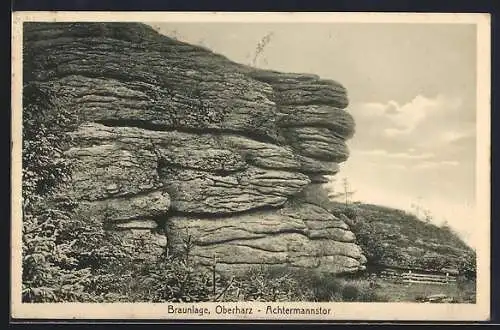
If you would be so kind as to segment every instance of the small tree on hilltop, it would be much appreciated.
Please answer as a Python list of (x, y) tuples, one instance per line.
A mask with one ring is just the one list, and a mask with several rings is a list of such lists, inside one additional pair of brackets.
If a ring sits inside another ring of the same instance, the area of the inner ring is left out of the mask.
[(423, 218), (424, 222), (429, 223), (432, 221), (433, 217), (430, 211), (431, 210), (425, 209), (424, 212)]
[(342, 181), (343, 189), (343, 194), (345, 202), (345, 206), (347, 207), (350, 203), (351, 202), (351, 198), (355, 192), (356, 191), (351, 190), (350, 184), (347, 179), (348, 178), (344, 178)]
[[(355, 191), (351, 190), (350, 184), (347, 178), (343, 178), (342, 181), (342, 191), (340, 192), (336, 192), (335, 189), (334, 184), (330, 185), (328, 189), (329, 190), (328, 197), (331, 199), (337, 199), (342, 198), (343, 201), (346, 207), (351, 203), (351, 198), (355, 192)], [(332, 183), (335, 183), (334, 179)]]
[(414, 215), (420, 220), (426, 222), (424, 223), (429, 223), (434, 219), (432, 214), (430, 210), (426, 208), (422, 207), (421, 203), (422, 201), (422, 197), (418, 197), (416, 203), (411, 203), (411, 207), (414, 211)]
[(352, 220), (355, 220), (357, 216), (357, 209), (353, 207), (350, 207), (351, 202), (351, 198), (355, 191), (351, 190), (350, 185), (347, 178), (342, 178), (342, 191), (338, 192), (335, 191), (334, 185), (330, 185), (328, 189), (329, 190), (328, 197), (331, 200), (341, 199), (344, 205), (343, 210), (338, 210), (343, 214)]

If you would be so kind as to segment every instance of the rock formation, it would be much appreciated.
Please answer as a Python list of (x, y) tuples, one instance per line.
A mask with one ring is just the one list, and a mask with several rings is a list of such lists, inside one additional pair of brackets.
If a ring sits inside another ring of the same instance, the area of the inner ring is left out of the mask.
[(174, 40), (158, 33), (147, 25), (131, 23), (24, 23), (24, 81), (40, 83), (57, 95), (57, 102), (74, 110), (82, 124), (71, 134), (74, 144), (64, 152), (74, 163), (72, 183), (66, 194), (80, 201), (79, 211), (84, 216), (100, 218), (109, 230), (120, 230), (133, 235), (137, 232), (150, 235), (151, 244), (166, 245), (172, 253), (181, 252), (184, 238), (189, 237), (193, 245), (190, 254), (198, 265), (209, 265), (215, 255), (219, 271), (240, 271), (262, 263), (314, 268), (334, 273), (355, 271), (363, 268), (366, 260), (347, 224), (303, 195), (304, 188), (320, 189), (326, 175), (337, 174), (339, 164), (349, 158), (345, 141), (354, 134), (354, 120), (344, 109), (348, 104), (346, 91), (339, 83), (310, 74), (293, 74), (261, 70), (235, 63), (206, 49)]

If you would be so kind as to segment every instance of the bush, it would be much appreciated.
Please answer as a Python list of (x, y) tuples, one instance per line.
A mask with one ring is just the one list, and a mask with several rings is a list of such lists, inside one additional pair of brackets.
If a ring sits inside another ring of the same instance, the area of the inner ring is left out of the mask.
[(356, 219), (358, 215), (359, 211), (356, 207), (352, 205), (347, 205), (349, 206), (345, 206), (343, 212), (348, 218), (352, 220), (356, 220)]
[(71, 142), (66, 132), (71, 130), (78, 124), (74, 114), (65, 108), (63, 104), (55, 104), (54, 96), (48, 89), (37, 83), (27, 83), (23, 89), (23, 151), (22, 155), (23, 173), (23, 198), (25, 205), (29, 205), (31, 199), (47, 197), (62, 183), (66, 182), (69, 178), (71, 163), (63, 157), (62, 151)]
[(132, 272), (134, 276), (133, 281), (131, 286), (123, 288), (123, 295), (127, 297), (128, 302), (132, 295), (133, 301), (158, 302), (189, 302), (210, 301), (212, 289), (211, 277), (207, 274), (195, 271), (192, 266), (177, 258), (165, 256), (156, 261), (140, 265)]
[(370, 287), (370, 281), (363, 279), (351, 279), (320, 273), (314, 270), (294, 270), (283, 267), (279, 268), (265, 266), (253, 269), (234, 282), (233, 288), (225, 297), (225, 301), (236, 301), (240, 300), (249, 301), (313, 301), (318, 302), (341, 301), (358, 301), (363, 302), (388, 301), (386, 297), (379, 296), (374, 288)]
[(71, 162), (63, 156), (63, 151), (72, 144), (67, 132), (73, 130), (78, 124), (77, 116), (62, 102), (56, 104), (54, 95), (41, 84), (28, 82), (23, 89), (23, 168), (22, 188), (23, 210), (22, 255), (22, 302), (58, 302), (65, 301), (86, 302), (99, 300), (101, 295), (109, 290), (104, 283), (112, 283), (105, 280), (110, 275), (105, 272), (111, 268), (119, 269), (120, 260), (126, 257), (122, 249), (119, 238), (103, 230), (102, 224), (94, 219), (82, 218), (75, 213), (79, 203), (69, 198), (57, 196), (71, 177)]
[(238, 297), (232, 297), (232, 299), (250, 301), (299, 301), (307, 299), (309, 295), (307, 291), (307, 287), (304, 287), (295, 273), (284, 267), (262, 266), (251, 269), (242, 276), (238, 277), (234, 283)]
[(66, 238), (68, 225), (72, 220), (71, 215), (75, 206), (72, 200), (58, 200), (54, 198), (55, 192), (69, 178), (71, 170), (69, 162), (62, 156), (62, 150), (68, 141), (65, 131), (72, 125), (72, 114), (57, 106), (52, 95), (40, 85), (27, 83), (23, 90), (23, 128), (22, 171), (23, 224), (22, 249), (23, 262), (22, 287), (22, 301), (30, 302), (82, 301), (88, 299), (85, 288), (91, 281), (90, 269), (81, 265), (74, 247), (77, 242)]
[(312, 297), (314, 301), (321, 302), (335, 301), (339, 300), (339, 296), (342, 288), (342, 285), (340, 281), (334, 277), (322, 274), (319, 274), (315, 272), (308, 273), (309, 278), (304, 279), (304, 283), (308, 285), (312, 293)]
[(459, 268), (459, 273), (469, 280), (475, 280), (476, 278), (477, 267), (476, 262), (476, 253), (473, 251), (462, 257), (464, 258), (460, 261)]
[(358, 287), (352, 284), (348, 284), (343, 287), (341, 292), (343, 300), (346, 301), (355, 301), (357, 300), (360, 293)]
[(357, 301), (362, 302), (387, 302), (390, 300), (387, 296), (379, 294), (373, 289), (369, 289), (365, 291), (362, 291), (359, 293)]

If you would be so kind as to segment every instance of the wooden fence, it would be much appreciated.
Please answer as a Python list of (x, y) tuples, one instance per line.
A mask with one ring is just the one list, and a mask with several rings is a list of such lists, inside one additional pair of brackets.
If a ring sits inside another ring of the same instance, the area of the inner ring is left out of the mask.
[(412, 283), (435, 284), (448, 284), (456, 281), (456, 277), (451, 275), (441, 275), (423, 274), (408, 272), (402, 274), (403, 282), (408, 283)]
[(410, 271), (404, 272), (399, 272), (391, 270), (382, 270), (378, 275), (379, 277), (389, 279), (396, 281), (400, 281), (406, 283), (436, 284), (447, 284), (451, 283), (456, 282), (456, 276), (447, 274), (426, 274), (415, 272)]

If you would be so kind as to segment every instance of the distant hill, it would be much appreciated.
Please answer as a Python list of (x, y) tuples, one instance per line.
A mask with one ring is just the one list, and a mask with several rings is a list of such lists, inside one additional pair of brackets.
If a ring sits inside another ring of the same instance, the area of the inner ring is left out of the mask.
[(398, 209), (382, 206), (357, 202), (347, 204), (333, 200), (320, 184), (310, 185), (303, 190), (298, 198), (322, 207), (332, 213), (335, 217), (349, 225), (350, 229), (355, 235), (355, 243), (360, 246), (367, 261), (366, 266), (384, 266), (440, 271), (444, 269), (454, 269), (469, 278), (475, 277), (476, 263), (475, 251), (470, 247), (448, 226), (438, 226), (421, 220), (411, 213)]
[(451, 268), (460, 270), (471, 257), (475, 257), (475, 252), (448, 226), (438, 226), (421, 220), (414, 215), (402, 210), (377, 205), (357, 203), (351, 204), (347, 207), (342, 203), (331, 201), (330, 206), (331, 212), (343, 219), (351, 226), (351, 230), (355, 233), (357, 242), (362, 248), (367, 259), (369, 265), (381, 265), (403, 267), (411, 267), (432, 270), (439, 270), (443, 268)]

